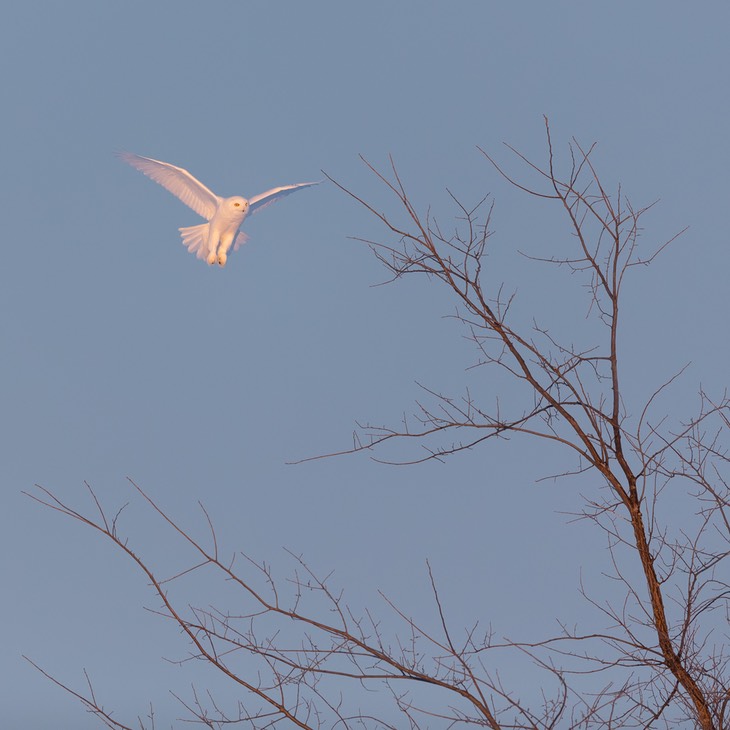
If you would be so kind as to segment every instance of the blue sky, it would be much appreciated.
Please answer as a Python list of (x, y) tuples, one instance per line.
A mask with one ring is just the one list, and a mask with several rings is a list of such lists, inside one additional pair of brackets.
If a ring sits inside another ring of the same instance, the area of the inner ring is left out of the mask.
[[(20, 660), (23, 652), (67, 682), (80, 686), (87, 668), (106, 704), (130, 720), (153, 700), (166, 727), (180, 712), (166, 690), (185, 691), (191, 676), (160, 659), (185, 654), (175, 630), (141, 608), (154, 602), (129, 563), (93, 535), (38, 507), (20, 493), (38, 482), (80, 505), (85, 479), (112, 505), (128, 501), (130, 476), (189, 527), (202, 527), (195, 503), (203, 500), (228, 547), (271, 562), (284, 576), (290, 568), (282, 547), (302, 553), (317, 571), (334, 573), (355, 605), (379, 606), (377, 588), (407, 608), (427, 601), (426, 557), (431, 561), (456, 623), (490, 622), (502, 633), (533, 638), (554, 628), (557, 616), (580, 622), (588, 613), (576, 590), (578, 572), (599, 571), (604, 539), (561, 515), (591, 483), (534, 483), (561, 462), (559, 454), (516, 441), (496, 443), (445, 463), (402, 469), (375, 464), (362, 455), (291, 466), (286, 461), (347, 447), (356, 420), (393, 424), (419, 395), (415, 381), (457, 392), (465, 382), (490, 396), (490, 383), (465, 370), (475, 357), (452, 320), (449, 301), (424, 280), (373, 288), (386, 274), (355, 236), (378, 237), (376, 221), (330, 184), (296, 194), (244, 224), (251, 239), (220, 271), (184, 252), (176, 228), (200, 222), (192, 211), (113, 156), (126, 149), (185, 167), (220, 195), (253, 195), (276, 185), (320, 178), (322, 170), (388, 211), (393, 201), (357, 158), (360, 153), (380, 167), (392, 153), (414, 201), (448, 219), (448, 188), (469, 203), (491, 191), (495, 202), (495, 277), (518, 289), (523, 308), (543, 311), (543, 297), (582, 322), (576, 290), (555, 289), (542, 268), (519, 259), (517, 248), (545, 255), (568, 233), (551, 210), (507, 187), (476, 149), (477, 144), (512, 165), (503, 141), (540, 160), (546, 155), (542, 114), (548, 115), (559, 151), (574, 136), (583, 143), (599, 142), (596, 160), (605, 182), (621, 185), (637, 206), (662, 199), (645, 221), (647, 242), (660, 242), (687, 225), (689, 230), (654, 267), (635, 276), (625, 296), (627, 390), (638, 398), (690, 360), (693, 364), (666, 404), (674, 414), (692, 410), (698, 385), (719, 391), (727, 374), (727, 172), (730, 159), (727, 31), (730, 15), (726, 2), (682, 3), (187, 2), (25, 2), (7, 6), (0, 34), (3, 227), (6, 257), (0, 271), (0, 444), (4, 650), (0, 656), (0, 705), (9, 728), (98, 727), (81, 708)], [(138, 544), (163, 558), (168, 550), (165, 533), (134, 502), (126, 525)]]

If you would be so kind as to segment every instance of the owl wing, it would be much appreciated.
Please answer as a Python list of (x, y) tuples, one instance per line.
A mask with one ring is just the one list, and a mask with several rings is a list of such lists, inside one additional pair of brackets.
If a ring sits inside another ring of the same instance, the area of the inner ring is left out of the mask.
[(320, 184), (322, 181), (316, 182), (308, 182), (278, 187), (267, 191), (261, 194), (249, 198), (249, 214), (257, 213), (269, 205), (294, 192), (303, 188)]
[(127, 152), (121, 152), (117, 154), (121, 159), (159, 184), (181, 200), (185, 204), (207, 220), (211, 220), (222, 200), (185, 169), (161, 161)]

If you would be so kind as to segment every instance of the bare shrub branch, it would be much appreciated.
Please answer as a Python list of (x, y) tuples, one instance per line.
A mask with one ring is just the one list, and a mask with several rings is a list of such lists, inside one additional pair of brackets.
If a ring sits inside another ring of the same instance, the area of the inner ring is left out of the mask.
[[(449, 193), (455, 211), (453, 224), (442, 225), (430, 209), (420, 213), (392, 159), (387, 175), (363, 159), (397, 208), (390, 214), (329, 178), (384, 226), (385, 240), (365, 240), (387, 271), (389, 283), (413, 274), (445, 289), (476, 355), (468, 377), (497, 372), (513, 385), (508, 403), (489, 391), (490, 378), (456, 396), (422, 384), (423, 398), (398, 426), (359, 425), (353, 445), (338, 454), (367, 452), (381, 462), (405, 464), (447, 459), (500, 438), (519, 435), (527, 452), (534, 438), (563, 450), (572, 466), (545, 478), (597, 476), (576, 500), (573, 519), (587, 520), (605, 535), (607, 559), (599, 587), (581, 582), (578, 589), (592, 610), (594, 624), (587, 632), (564, 624), (555, 635), (533, 643), (498, 637), (491, 627), (454, 628), (449, 621), (447, 604), (428, 565), (434, 607), (431, 621), (417, 620), (385, 595), (379, 606), (356, 612), (328, 577), (319, 577), (300, 556), (292, 554), (294, 576), (282, 582), (267, 564), (240, 554), (225, 560), (210, 517), (201, 505), (207, 540), (196, 539), (135, 484), (135, 490), (189, 552), (188, 562), (169, 577), (131, 549), (120, 533), (122, 510), (108, 510), (90, 487), (92, 517), (71, 507), (42, 486), (31, 498), (95, 530), (125, 553), (147, 579), (161, 604), (156, 612), (181, 627), (192, 649), (185, 661), (202, 660), (240, 689), (242, 700), (234, 710), (224, 710), (210, 691), (192, 690), (192, 697), (180, 699), (190, 718), (206, 726), (331, 728), (368, 727), (440, 727), (620, 729), (629, 728), (694, 728), (720, 730), (730, 727), (727, 625), (730, 614), (730, 497), (726, 440), (730, 421), (730, 398), (700, 392), (698, 413), (683, 420), (665, 409), (682, 370), (662, 383), (642, 402), (626, 403), (621, 354), (622, 292), (630, 271), (644, 270), (676, 237), (643, 250), (643, 216), (654, 206), (634, 207), (620, 187), (610, 193), (594, 166), (595, 147), (571, 142), (565, 172), (561, 172), (546, 118), (546, 163), (537, 164), (510, 147), (527, 172), (516, 176), (482, 150), (499, 176), (540, 204), (557, 206), (564, 223), (548, 253), (521, 252), (530, 265), (546, 265), (560, 287), (566, 273), (577, 297), (574, 310), (586, 313), (586, 326), (574, 333), (560, 321), (545, 323), (535, 301), (526, 304), (486, 267), (494, 206), (488, 195), (470, 206)], [(189, 575), (208, 570), (240, 593), (228, 609), (177, 597)], [(540, 676), (541, 695), (503, 681), (498, 668), (508, 653)], [(363, 711), (360, 701), (372, 689), (386, 689), (393, 703), (389, 711)], [(89, 684), (87, 693), (70, 691), (111, 727), (124, 728), (103, 711)], [(393, 443), (416, 451), (391, 453)]]

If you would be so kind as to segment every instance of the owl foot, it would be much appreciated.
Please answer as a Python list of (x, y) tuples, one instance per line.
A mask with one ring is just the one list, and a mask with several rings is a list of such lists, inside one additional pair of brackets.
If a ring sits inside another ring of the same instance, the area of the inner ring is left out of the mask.
[(211, 265), (215, 264), (217, 260), (217, 257), (215, 252), (210, 252), (207, 257), (207, 262), (210, 266)]
[(227, 259), (227, 254), (221, 251), (218, 255), (218, 263), (220, 267), (224, 267), (226, 263)]

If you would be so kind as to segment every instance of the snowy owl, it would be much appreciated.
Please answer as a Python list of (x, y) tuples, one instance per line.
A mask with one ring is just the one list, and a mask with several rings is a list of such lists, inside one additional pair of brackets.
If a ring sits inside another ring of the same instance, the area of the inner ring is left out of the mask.
[(222, 268), (226, 264), (228, 252), (232, 244), (236, 250), (249, 238), (239, 230), (247, 215), (256, 213), (285, 196), (299, 189), (319, 184), (315, 182), (301, 183), (274, 188), (248, 199), (240, 196), (223, 198), (216, 195), (186, 170), (168, 163), (122, 151), (117, 156), (165, 188), (209, 222), (179, 229), (184, 244), (191, 253), (195, 253), (197, 258), (206, 260), (210, 266), (217, 262)]

